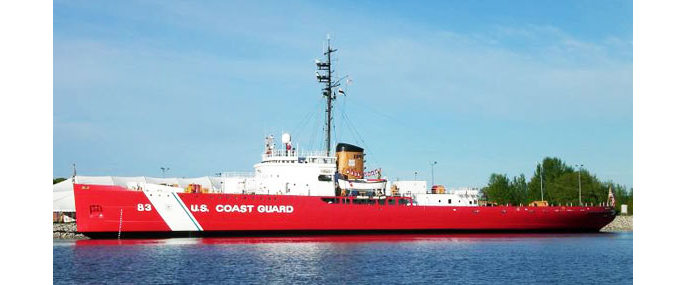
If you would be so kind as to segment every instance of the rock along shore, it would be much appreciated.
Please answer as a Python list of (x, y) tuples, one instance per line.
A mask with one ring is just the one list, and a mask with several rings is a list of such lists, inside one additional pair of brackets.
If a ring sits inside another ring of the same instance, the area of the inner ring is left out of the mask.
[(87, 237), (82, 234), (76, 232), (76, 223), (72, 222), (73, 223), (53, 223), (53, 239), (87, 239)]
[(633, 232), (633, 216), (616, 216), (614, 220), (609, 224), (600, 230), (602, 232)]

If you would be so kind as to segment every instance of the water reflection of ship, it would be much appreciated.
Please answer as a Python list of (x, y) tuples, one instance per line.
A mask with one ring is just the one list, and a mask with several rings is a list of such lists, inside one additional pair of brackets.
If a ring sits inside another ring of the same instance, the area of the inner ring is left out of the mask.
[(73, 241), (73, 245), (82, 247), (97, 246), (115, 246), (126, 245), (145, 246), (168, 245), (222, 245), (245, 244), (324, 243), (396, 243), (429, 242), (471, 243), (484, 242), (517, 242), (523, 240), (530, 240), (554, 238), (555, 239), (592, 237), (597, 237), (597, 234), (559, 233), (438, 233), (405, 233), (403, 234), (372, 234), (350, 235), (282, 235), (222, 237), (217, 237), (161, 239), (86, 239)]

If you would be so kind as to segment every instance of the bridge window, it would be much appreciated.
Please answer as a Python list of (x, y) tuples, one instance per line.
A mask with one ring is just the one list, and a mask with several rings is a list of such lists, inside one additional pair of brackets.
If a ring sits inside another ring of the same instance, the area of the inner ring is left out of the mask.
[(318, 178), (319, 181), (332, 181), (332, 177), (329, 175), (319, 175)]
[(393, 199), (388, 199), (388, 205), (395, 205), (395, 200)]

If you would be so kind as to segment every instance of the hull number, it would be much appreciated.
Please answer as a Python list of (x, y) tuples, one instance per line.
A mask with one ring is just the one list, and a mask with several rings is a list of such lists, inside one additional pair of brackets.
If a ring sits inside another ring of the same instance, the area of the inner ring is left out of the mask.
[(137, 204), (137, 210), (140, 211), (151, 211), (152, 209), (152, 208), (151, 204)]

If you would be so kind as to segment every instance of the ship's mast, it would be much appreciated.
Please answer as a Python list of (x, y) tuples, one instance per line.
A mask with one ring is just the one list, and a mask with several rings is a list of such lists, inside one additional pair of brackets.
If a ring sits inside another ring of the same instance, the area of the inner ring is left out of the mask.
[[(323, 96), (327, 99), (326, 110), (326, 146), (327, 156), (330, 156), (331, 146), (331, 132), (332, 110), (332, 101), (336, 100), (336, 95), (333, 91), (334, 88), (340, 85), (340, 82), (332, 82), (332, 75), (334, 71), (331, 64), (331, 54), (337, 51), (337, 49), (332, 49), (329, 36), (327, 39), (327, 45), (325, 53), (324, 51), (325, 63), (315, 59), (315, 63), (318, 71), (315, 73), (318, 81), (324, 85), (322, 89)], [(319, 74), (318, 70), (326, 73), (324, 74)]]

